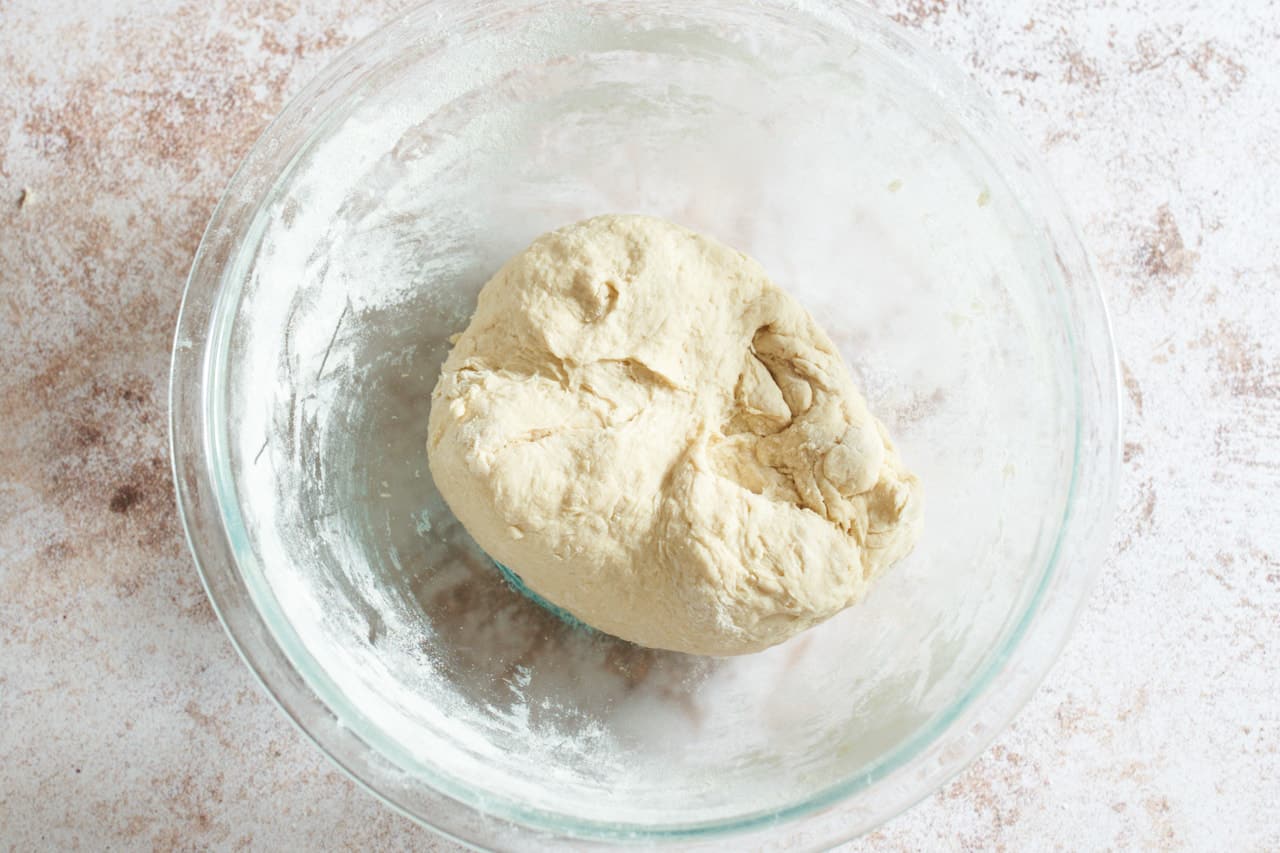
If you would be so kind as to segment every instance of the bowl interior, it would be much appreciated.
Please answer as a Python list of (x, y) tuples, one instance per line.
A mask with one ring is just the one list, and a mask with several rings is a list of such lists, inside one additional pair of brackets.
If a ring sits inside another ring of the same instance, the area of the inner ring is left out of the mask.
[[(923, 63), (876, 31), (756, 4), (621, 2), (603, 5), (493, 3), (440, 20), (428, 14), (316, 110), (301, 146), (271, 152), (252, 218), (225, 267), (207, 358), (210, 463), (239, 571), (277, 642), (340, 721), (405, 774), (478, 808), (528, 824), (585, 835), (735, 827), (818, 806), (877, 780), (943, 728), (1006, 655), (1049, 574), (1072, 487), (1081, 414), (1062, 272), (1016, 158)], [(539, 232), (606, 211), (663, 215), (750, 253), (821, 320), (926, 490), (926, 530), (918, 547), (859, 606), (765, 654), (718, 660), (651, 651), (566, 625), (510, 589), (442, 503), (426, 465), (425, 440), (430, 397), (451, 334), (463, 329), (484, 280)]]

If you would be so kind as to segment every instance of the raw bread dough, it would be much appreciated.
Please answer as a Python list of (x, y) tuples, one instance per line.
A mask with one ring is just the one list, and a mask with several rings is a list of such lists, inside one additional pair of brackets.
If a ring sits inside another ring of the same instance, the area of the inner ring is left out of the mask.
[(882, 425), (870, 415), (832, 342), (807, 313), (748, 256), (665, 220), (631, 215), (593, 218), (544, 235), (505, 265), (482, 289), (476, 313), (450, 353), (433, 394), (427, 452), (436, 484), (460, 521), (489, 554), (518, 573), (532, 590), (601, 631), (650, 647), (713, 655), (749, 653), (774, 645), (861, 600), (872, 580), (912, 548), (921, 525), (919, 481), (905, 469)]

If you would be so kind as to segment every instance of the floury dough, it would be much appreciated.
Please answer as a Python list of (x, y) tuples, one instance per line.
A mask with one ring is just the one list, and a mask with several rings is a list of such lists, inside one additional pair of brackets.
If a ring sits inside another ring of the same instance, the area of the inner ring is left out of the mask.
[(883, 426), (869, 413), (835, 347), (813, 319), (750, 258), (709, 238), (658, 218), (602, 215), (544, 235), (505, 265), (482, 289), (475, 315), (450, 352), (433, 395), (427, 447), (436, 485), (465, 527), (489, 554), (518, 573), (532, 590), (602, 631), (645, 646), (709, 655), (747, 654), (779, 643), (862, 599), (870, 582), (911, 549), (922, 526), (919, 482), (904, 467)]

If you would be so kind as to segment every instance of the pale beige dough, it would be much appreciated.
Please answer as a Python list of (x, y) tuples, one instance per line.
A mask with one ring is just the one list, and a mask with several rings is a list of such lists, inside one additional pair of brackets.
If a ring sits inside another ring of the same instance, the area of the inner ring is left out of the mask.
[(880, 423), (869, 413), (835, 347), (813, 319), (750, 258), (707, 237), (660, 219), (631, 215), (596, 217), (544, 235), (505, 265), (483, 288), (475, 314), (448, 357), (433, 396), (427, 446), (436, 485), (462, 523), (487, 552), (519, 574), (531, 589), (601, 631), (647, 646), (710, 655), (746, 654), (772, 646), (860, 601), (871, 581), (912, 548), (921, 528), (921, 492)]

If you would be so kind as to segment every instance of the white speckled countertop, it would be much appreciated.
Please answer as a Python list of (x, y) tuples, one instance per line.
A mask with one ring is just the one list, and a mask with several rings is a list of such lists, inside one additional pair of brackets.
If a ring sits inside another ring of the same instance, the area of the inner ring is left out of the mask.
[[(248, 146), (285, 99), (343, 47), (395, 12), (396, 0), (117, 0), (106, 5), (43, 0), (0, 0), (0, 787), (0, 848), (29, 849), (454, 849), (381, 806), (330, 766), (261, 693), (212, 615), (179, 532), (167, 461), (165, 398), (170, 340), (186, 271), (218, 193)], [(1116, 532), (1097, 587), (1061, 660), (1026, 709), (978, 762), (934, 796), (849, 849), (1041, 849), (1274, 850), (1280, 848), (1280, 220), (1280, 3), (1128, 0), (882, 0), (875, 5), (920, 33), (979, 80), (1041, 154), (1086, 231), (1114, 317), (1127, 394), (1124, 470)]]

